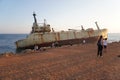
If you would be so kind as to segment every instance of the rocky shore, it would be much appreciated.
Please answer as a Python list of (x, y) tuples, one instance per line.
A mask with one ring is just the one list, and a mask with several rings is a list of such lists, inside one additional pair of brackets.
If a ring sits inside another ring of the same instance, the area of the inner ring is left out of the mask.
[(84, 44), (69, 46), (64, 46), (56, 48), (49, 48), (44, 51), (45, 50), (39, 51), (27, 50), (20, 54), (8, 53), (4, 54), (0, 56), (0, 80), (120, 80), (120, 43), (118, 42), (115, 42), (108, 44), (107, 52), (104, 52), (103, 50), (103, 57), (97, 57), (97, 45), (95, 44)]

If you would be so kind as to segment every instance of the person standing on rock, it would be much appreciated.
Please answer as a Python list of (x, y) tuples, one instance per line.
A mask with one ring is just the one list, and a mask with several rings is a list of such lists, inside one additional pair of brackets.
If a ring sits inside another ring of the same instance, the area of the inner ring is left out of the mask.
[(98, 48), (97, 56), (103, 57), (102, 56), (103, 44), (103, 39), (102, 35), (101, 35), (98, 40), (97, 44)]

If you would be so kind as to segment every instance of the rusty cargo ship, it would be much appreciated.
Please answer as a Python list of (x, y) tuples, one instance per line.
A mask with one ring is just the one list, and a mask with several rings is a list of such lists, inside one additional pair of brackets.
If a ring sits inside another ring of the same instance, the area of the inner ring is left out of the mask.
[(47, 47), (51, 46), (52, 48), (53, 44), (56, 44), (60, 46), (65, 45), (79, 44), (83, 42), (83, 40), (87, 43), (91, 43), (96, 42), (99, 36), (101, 35), (104, 37), (102, 38), (107, 38), (107, 29), (100, 29), (98, 25), (97, 26), (97, 22), (95, 22), (97, 27), (97, 28), (95, 31), (93, 28), (89, 28), (85, 30), (82, 26), (82, 29), (80, 30), (69, 29), (68, 31), (63, 31), (55, 32), (52, 27), (52, 29), (51, 29), (49, 24), (46, 24), (46, 22), (44, 19), (44, 23), (42, 25), (38, 25), (36, 17), (36, 15), (37, 14), (33, 13), (34, 20), (31, 33), (24, 39), (19, 40), (15, 42), (17, 50), (18, 49), (33, 49), (36, 44), (39, 48), (43, 47)]

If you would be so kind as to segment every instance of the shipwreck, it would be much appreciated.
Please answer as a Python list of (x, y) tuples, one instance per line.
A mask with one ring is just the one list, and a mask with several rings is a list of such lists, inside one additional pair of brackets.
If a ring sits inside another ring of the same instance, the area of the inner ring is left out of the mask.
[(104, 37), (102, 38), (107, 38), (107, 29), (100, 29), (96, 21), (95, 23), (97, 27), (97, 29), (95, 30), (92, 28), (84, 29), (82, 25), (81, 27), (83, 28), (80, 30), (68, 29), (68, 31), (61, 31), (57, 32), (52, 29), (54, 28), (51, 28), (49, 24), (46, 23), (46, 20), (43, 21), (45, 22), (41, 25), (38, 25), (36, 17), (36, 15), (37, 14), (33, 13), (34, 20), (32, 28), (32, 30), (28, 36), (24, 39), (19, 40), (15, 42), (17, 50), (18, 49), (33, 49), (36, 44), (39, 47), (37, 48), (46, 47), (50, 47), (48, 46), (52, 47), (52, 46), (57, 44), (59, 46), (66, 45), (70, 45), (83, 43), (84, 40), (87, 43), (91, 43), (96, 42), (99, 36), (101, 35)]

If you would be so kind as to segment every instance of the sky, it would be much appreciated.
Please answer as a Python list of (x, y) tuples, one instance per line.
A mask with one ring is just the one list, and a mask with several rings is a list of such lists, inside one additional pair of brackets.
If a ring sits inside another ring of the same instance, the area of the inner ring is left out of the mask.
[(36, 15), (38, 24), (39, 23), (43, 23), (43, 20), (46, 19), (48, 24), (50, 24), (52, 29), (53, 27), (55, 31), (58, 31), (72, 29), (81, 29), (80, 25), (81, 26), (82, 24), (85, 29), (90, 28), (97, 29), (95, 22), (97, 21), (100, 28), (100, 29), (107, 28), (109, 33), (120, 33), (120, 0), (0, 0), (0, 34), (7, 34), (12, 33), (10, 34), (23, 33), (30, 33), (31, 29), (32, 31), (32, 27), (34, 20), (32, 15), (34, 11), (35, 12), (37, 16)]

